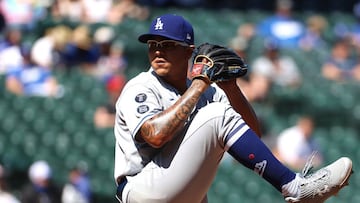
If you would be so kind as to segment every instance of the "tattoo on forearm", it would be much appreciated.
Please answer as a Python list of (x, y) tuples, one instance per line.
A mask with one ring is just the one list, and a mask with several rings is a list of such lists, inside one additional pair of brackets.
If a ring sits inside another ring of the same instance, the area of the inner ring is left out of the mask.
[(142, 126), (141, 131), (142, 135), (145, 140), (152, 140), (153, 136), (164, 140), (168, 140), (172, 138), (176, 132), (184, 126), (184, 124), (190, 115), (195, 106), (199, 99), (202, 93), (203, 86), (197, 83), (193, 83), (192, 85), (178, 101), (174, 105), (162, 112), (152, 118), (151, 121), (147, 122)]

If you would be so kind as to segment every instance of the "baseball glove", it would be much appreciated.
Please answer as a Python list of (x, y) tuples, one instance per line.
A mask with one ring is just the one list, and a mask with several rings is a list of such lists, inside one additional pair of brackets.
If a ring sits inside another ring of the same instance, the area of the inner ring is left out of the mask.
[(247, 65), (242, 58), (230, 49), (222, 46), (206, 43), (204, 43), (197, 47), (194, 54), (195, 54), (191, 71), (191, 78), (201, 78), (205, 79), (208, 83), (225, 81), (229, 80), (243, 76), (247, 73)]

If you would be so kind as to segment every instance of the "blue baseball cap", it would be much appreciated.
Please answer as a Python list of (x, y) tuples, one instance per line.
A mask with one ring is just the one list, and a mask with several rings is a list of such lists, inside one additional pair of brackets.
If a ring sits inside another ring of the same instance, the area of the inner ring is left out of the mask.
[(148, 33), (140, 35), (138, 39), (139, 41), (143, 43), (147, 43), (148, 40), (152, 39), (157, 36), (160, 36), (168, 38), (174, 40), (187, 43), (187, 44), (192, 45), (194, 44), (194, 34), (192, 25), (182, 17), (178, 15), (174, 14), (166, 14), (156, 18), (153, 20)]

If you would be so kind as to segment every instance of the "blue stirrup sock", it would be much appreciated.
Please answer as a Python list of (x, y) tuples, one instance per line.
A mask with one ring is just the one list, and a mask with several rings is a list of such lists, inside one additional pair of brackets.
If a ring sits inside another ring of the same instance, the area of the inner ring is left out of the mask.
[[(276, 188), (280, 193), (283, 185), (291, 181), (295, 178), (296, 174), (288, 168), (281, 163), (272, 153), (269, 149), (261, 140), (255, 133), (253, 130), (249, 129), (244, 132), (239, 128), (230, 133), (226, 139), (227, 150), (229, 154), (233, 157), (239, 162), (248, 168), (254, 171), (266, 180)], [(232, 139), (234, 141), (228, 141)]]

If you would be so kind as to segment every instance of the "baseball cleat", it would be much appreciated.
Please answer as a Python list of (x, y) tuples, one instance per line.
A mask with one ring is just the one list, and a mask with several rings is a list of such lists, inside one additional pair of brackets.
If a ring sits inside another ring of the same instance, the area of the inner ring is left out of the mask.
[[(348, 157), (343, 157), (329, 165), (325, 167), (320, 169), (312, 174), (307, 174), (307, 170), (305, 174), (298, 173), (295, 179), (289, 183), (283, 186), (282, 190), (285, 200), (289, 203), (321, 203), (329, 198), (338, 194), (341, 189), (349, 184), (348, 182), (350, 177), (353, 172), (352, 167), (352, 162)], [(291, 194), (290, 190), (291, 191), (297, 191), (295, 194)]]

